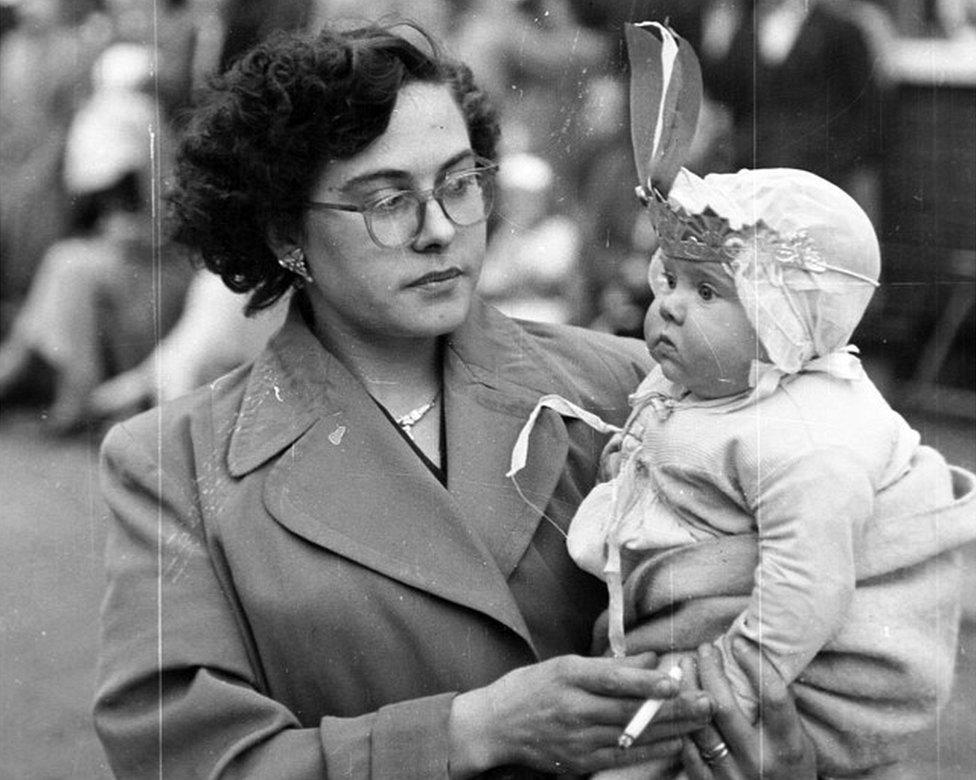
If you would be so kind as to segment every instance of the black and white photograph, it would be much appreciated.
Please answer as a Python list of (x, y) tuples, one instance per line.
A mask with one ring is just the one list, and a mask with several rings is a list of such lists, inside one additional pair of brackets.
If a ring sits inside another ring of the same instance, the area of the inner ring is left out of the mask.
[(336, 780), (572, 779), (629, 780), (970, 780), (976, 762), (976, 0), (0, 0), (0, 780)]

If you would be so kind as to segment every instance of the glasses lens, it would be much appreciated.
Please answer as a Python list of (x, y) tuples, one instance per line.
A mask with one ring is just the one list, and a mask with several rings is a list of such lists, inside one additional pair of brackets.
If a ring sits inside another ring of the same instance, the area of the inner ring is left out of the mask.
[(418, 217), (418, 199), (415, 193), (408, 191), (402, 191), (386, 197), (369, 205), (366, 210), (370, 230), (375, 240), (383, 246), (394, 248), (408, 243), (417, 233), (419, 228)]
[(469, 226), (484, 221), (490, 212), (492, 203), (492, 178), (489, 174), (479, 171), (468, 171), (448, 175), (436, 191), (438, 199), (448, 217), (458, 226)]
[[(386, 197), (366, 206), (364, 213), (369, 231), (376, 242), (382, 246), (390, 248), (398, 248), (410, 242), (420, 233), (423, 216), (422, 199), (426, 199), (426, 194), (413, 191), (402, 191)], [(493, 196), (493, 180), (491, 174), (483, 171), (474, 170), (449, 174), (433, 192), (434, 197), (454, 224), (461, 227), (473, 225), (485, 220), (491, 211)]]

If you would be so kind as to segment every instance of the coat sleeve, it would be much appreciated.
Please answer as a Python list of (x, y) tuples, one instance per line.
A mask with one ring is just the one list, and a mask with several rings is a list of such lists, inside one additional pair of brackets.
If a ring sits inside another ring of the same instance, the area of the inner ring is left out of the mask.
[[(397, 703), (356, 718), (323, 718), (317, 728), (302, 728), (295, 714), (263, 692), (258, 665), (250, 658), (241, 617), (234, 608), (228, 584), (218, 577), (205, 536), (198, 477), (191, 464), (189, 439), (135, 436), (130, 428), (119, 425), (108, 434), (102, 450), (102, 486), (111, 517), (106, 552), (107, 591), (101, 609), (102, 641), (94, 715), (96, 729), (118, 778), (270, 777), (281, 778), (447, 778), (448, 769), (448, 719), (453, 693)], [(145, 441), (162, 442), (153, 451)]]

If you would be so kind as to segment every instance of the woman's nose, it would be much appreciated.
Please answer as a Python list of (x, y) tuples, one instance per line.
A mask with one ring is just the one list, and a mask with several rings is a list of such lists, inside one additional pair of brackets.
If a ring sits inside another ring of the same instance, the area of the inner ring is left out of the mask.
[(421, 229), (413, 243), (414, 248), (419, 251), (438, 246), (445, 246), (451, 243), (456, 233), (456, 226), (447, 216), (439, 202), (434, 198), (429, 198), (423, 205), (421, 213), (422, 217)]

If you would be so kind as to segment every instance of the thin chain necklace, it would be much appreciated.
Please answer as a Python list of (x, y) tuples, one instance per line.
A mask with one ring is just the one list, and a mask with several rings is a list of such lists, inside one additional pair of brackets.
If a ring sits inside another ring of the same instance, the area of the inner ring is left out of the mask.
[(402, 416), (394, 418), (397, 425), (413, 440), (412, 428), (435, 406), (440, 395), (440, 390), (438, 390), (430, 401), (410, 411)]

